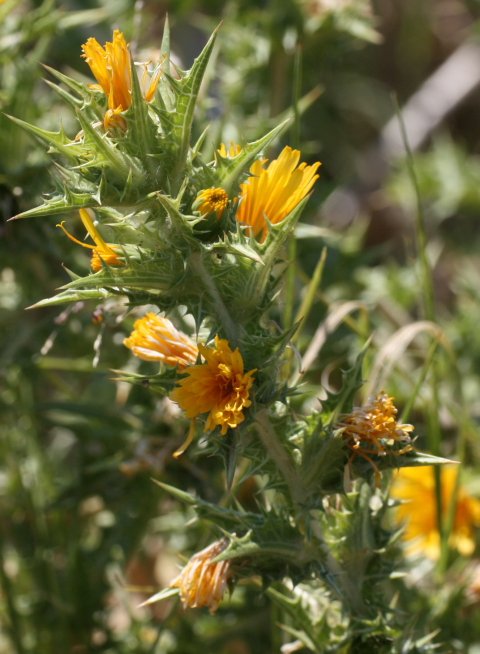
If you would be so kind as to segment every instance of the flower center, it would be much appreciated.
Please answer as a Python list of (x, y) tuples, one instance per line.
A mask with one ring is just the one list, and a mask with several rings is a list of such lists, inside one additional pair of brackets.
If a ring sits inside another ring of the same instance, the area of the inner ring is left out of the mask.
[(206, 195), (207, 195), (206, 199), (208, 200), (215, 210), (224, 210), (228, 203), (228, 195), (225, 190), (221, 188), (218, 188), (207, 191)]

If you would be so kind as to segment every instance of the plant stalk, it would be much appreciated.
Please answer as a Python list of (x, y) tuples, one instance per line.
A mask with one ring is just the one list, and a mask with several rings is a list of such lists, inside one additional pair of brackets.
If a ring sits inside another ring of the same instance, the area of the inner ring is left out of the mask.
[(202, 258), (201, 253), (197, 251), (190, 254), (188, 262), (190, 267), (195, 274), (202, 282), (209, 295), (222, 324), (227, 338), (231, 347), (238, 347), (238, 338), (237, 327), (230, 315), (209, 272), (204, 265)]

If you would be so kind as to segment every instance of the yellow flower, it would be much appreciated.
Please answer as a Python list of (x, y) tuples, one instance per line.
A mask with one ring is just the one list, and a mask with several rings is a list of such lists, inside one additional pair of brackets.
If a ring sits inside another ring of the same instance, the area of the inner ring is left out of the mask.
[(82, 47), (84, 54), (82, 55), (86, 60), (99, 84), (91, 87), (101, 89), (108, 97), (108, 103), (109, 109), (114, 110), (121, 106), (123, 111), (127, 110), (131, 105), (131, 92), (132, 84), (130, 56), (124, 35), (118, 29), (113, 32), (113, 42), (107, 42), (104, 49), (95, 38), (89, 38)]
[(310, 191), (319, 176), (316, 172), (321, 163), (318, 162), (309, 167), (304, 163), (298, 165), (301, 152), (286, 146), (278, 159), (273, 161), (264, 169), (267, 160), (258, 160), (254, 162), (250, 169), (251, 176), (246, 183), (240, 185), (241, 190), (236, 218), (239, 222), (251, 227), (253, 234), (263, 242), (268, 234), (267, 218), (270, 223), (275, 224), (280, 223), (301, 201)]
[(162, 56), (162, 65), (158, 67), (152, 76), (150, 78), (148, 71), (148, 65), (152, 62), (150, 61), (142, 64), (144, 67), (144, 72), (142, 78), (142, 90), (143, 96), (147, 102), (150, 102), (153, 98), (160, 79), (163, 71), (163, 65), (166, 60), (166, 56), (164, 53)]
[(84, 243), (78, 240), (69, 233), (64, 226), (64, 221), (56, 226), (61, 228), (71, 240), (82, 246), (93, 250), (92, 254), (91, 265), (94, 271), (100, 271), (103, 267), (103, 263), (110, 265), (124, 265), (117, 253), (119, 248), (112, 244), (106, 244), (94, 224), (88, 210), (84, 209), (80, 209), (80, 217), (89, 234), (94, 241), (96, 245), (94, 246)]
[(221, 435), (226, 434), (228, 428), (236, 428), (244, 419), (243, 408), (250, 406), (249, 391), (254, 380), (252, 376), (256, 369), (244, 373), (244, 363), (238, 347), (233, 353), (227, 340), (221, 339), (217, 335), (215, 339), (215, 349), (199, 344), (199, 350), (206, 363), (189, 367), (183, 372), (189, 376), (178, 383), (180, 387), (174, 389), (170, 394), (170, 398), (179, 404), (189, 418), (195, 418), (200, 414), (209, 413), (204, 431), (212, 430), (221, 425)]
[(224, 561), (212, 564), (212, 560), (222, 553), (228, 546), (228, 540), (222, 539), (194, 555), (176, 578), (170, 583), (170, 587), (180, 587), (180, 596), (185, 609), (191, 608), (208, 607), (211, 614), (215, 613), (225, 593), (229, 576), (230, 561)]
[(198, 349), (185, 334), (177, 330), (169, 319), (160, 317), (153, 313), (148, 313), (143, 317), (135, 322), (133, 331), (130, 336), (123, 341), (124, 345), (132, 350), (133, 354), (143, 360), (162, 362), (170, 366), (178, 366), (179, 369), (183, 369), (190, 365), (195, 363), (198, 355)]
[[(395, 418), (397, 410), (393, 403), (393, 398), (388, 396), (385, 392), (381, 392), (377, 397), (371, 398), (367, 406), (354, 408), (352, 413), (340, 416), (339, 422), (335, 425), (335, 429), (343, 429), (343, 438), (347, 447), (352, 450), (352, 454), (347, 464), (346, 475), (348, 479), (350, 465), (356, 455), (360, 455), (371, 463), (375, 472), (376, 487), (380, 486), (381, 473), (376, 465), (369, 455), (385, 456), (389, 454), (400, 455), (413, 449), (410, 433), (415, 428), (409, 424), (399, 424)], [(391, 446), (398, 442), (408, 443), (403, 449), (393, 450)]]
[(220, 220), (228, 204), (229, 199), (226, 191), (222, 188), (214, 188), (212, 189), (206, 189), (199, 194), (194, 204), (194, 208), (198, 209), (203, 216), (206, 216), (215, 211), (217, 220)]
[(105, 113), (104, 122), (104, 127), (107, 132), (116, 129), (123, 133), (127, 131), (127, 122), (125, 118), (121, 115), (123, 110), (121, 105), (115, 109), (110, 109)]
[[(438, 529), (434, 466), (402, 468), (396, 472), (391, 491), (392, 498), (406, 502), (396, 508), (398, 519), (406, 524), (404, 539), (408, 541), (415, 539), (408, 547), (409, 553), (422, 552), (436, 561), (440, 555), (440, 537)], [(480, 526), (480, 502), (468, 494), (463, 486), (458, 487), (454, 523), (450, 536), (449, 545), (465, 556), (471, 555), (475, 549), (474, 526)], [(446, 520), (449, 513), (458, 471), (457, 466), (442, 466), (441, 474), (442, 516)]]
[(241, 145), (236, 144), (232, 141), (230, 141), (230, 146), (227, 150), (227, 146), (222, 142), (219, 149), (218, 148), (218, 153), (225, 158), (233, 158), (239, 155), (242, 149)]
[[(89, 38), (82, 47), (84, 54), (82, 55), (86, 60), (98, 82), (98, 85), (89, 85), (93, 88), (103, 90), (108, 97), (108, 110), (105, 116), (104, 125), (107, 131), (112, 126), (126, 130), (126, 121), (119, 114), (131, 107), (132, 77), (130, 54), (124, 35), (118, 29), (113, 32), (113, 42), (107, 42), (104, 49), (95, 38)], [(143, 95), (148, 103), (153, 97), (163, 70), (159, 67), (148, 83), (148, 75), (147, 68), (148, 64), (144, 64), (145, 68), (142, 81)]]

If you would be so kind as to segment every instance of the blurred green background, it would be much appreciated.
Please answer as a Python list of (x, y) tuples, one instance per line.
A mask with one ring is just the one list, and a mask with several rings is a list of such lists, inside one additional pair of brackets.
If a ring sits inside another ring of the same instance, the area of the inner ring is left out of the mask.
[[(328, 248), (322, 286), (298, 347), (304, 353), (317, 330), (329, 320), (329, 336), (308, 370), (306, 393), (297, 401), (299, 413), (318, 406), (318, 386), (337, 388), (340, 368), (351, 362), (367, 332), (375, 332), (367, 366), (370, 388), (385, 389), (405, 405), (431, 351), (432, 336), (439, 344), (435, 372), (428, 374), (417, 395), (410, 418), (419, 433), (421, 447), (465, 462), (463, 480), (474, 494), (480, 494), (480, 342), (479, 267), (480, 222), (480, 3), (476, 0), (204, 0), (139, 1), (123, 0), (55, 1), (6, 0), (0, 4), (0, 356), (0, 653), (148, 652), (188, 654), (202, 648), (210, 654), (274, 654), (289, 640), (276, 623), (288, 620), (253, 587), (239, 587), (214, 619), (207, 612), (185, 613), (172, 602), (138, 610), (138, 603), (175, 576), (179, 552), (196, 551), (208, 543), (208, 533), (197, 523), (186, 526), (192, 515), (152, 484), (152, 476), (189, 489), (210, 500), (220, 502), (225, 488), (221, 460), (199, 456), (207, 444), (201, 442), (177, 462), (170, 456), (183, 439), (185, 425), (174, 406), (148, 389), (112, 381), (112, 369), (155, 371), (155, 365), (135, 360), (122, 344), (142, 310), (127, 314), (121, 301), (25, 311), (69, 280), (64, 268), (85, 273), (89, 268), (88, 256), (55, 227), (61, 217), (6, 222), (15, 214), (41, 203), (41, 195), (53, 190), (50, 156), (3, 114), (9, 114), (50, 130), (64, 128), (70, 137), (79, 131), (71, 112), (42, 78), (49, 78), (41, 62), (83, 81), (91, 81), (89, 68), (80, 57), (82, 44), (93, 35), (103, 44), (117, 27), (126, 33), (136, 61), (157, 60), (166, 13), (171, 21), (174, 62), (186, 70), (219, 22), (223, 21), (218, 48), (208, 73), (194, 129), (199, 133), (211, 122), (207, 144), (211, 154), (221, 141), (256, 138), (293, 112), (295, 65), (300, 72), (301, 119), (269, 155), (273, 156), (287, 143), (300, 148), (306, 162), (322, 161), (321, 176), (298, 229), (297, 262), (290, 279), (297, 308), (324, 246)], [(440, 639), (453, 651), (480, 652), (480, 628), (476, 622), (480, 591), (465, 590), (479, 560), (478, 552), (469, 560), (451, 560), (441, 581), (420, 571), (404, 610), (419, 614), (419, 626), (442, 627)], [(423, 202), (435, 298), (434, 313), (426, 317), (414, 244), (416, 197), (395, 118), (395, 102), (401, 107)], [(241, 488), (243, 505), (255, 507), (255, 480)], [(421, 321), (434, 317), (436, 331)]]

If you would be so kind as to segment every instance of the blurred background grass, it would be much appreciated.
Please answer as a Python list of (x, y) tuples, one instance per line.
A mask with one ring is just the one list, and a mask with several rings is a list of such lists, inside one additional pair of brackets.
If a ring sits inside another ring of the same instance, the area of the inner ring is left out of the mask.
[[(82, 80), (90, 74), (80, 55), (81, 45), (92, 35), (104, 44), (115, 27), (124, 31), (138, 62), (156, 58), (167, 11), (172, 25), (172, 48), (179, 67), (188, 68), (220, 20), (225, 21), (197, 115), (197, 133), (210, 121), (209, 153), (223, 140), (254, 139), (292, 110), (295, 56), (301, 46), (301, 128), (284, 136), (284, 143), (298, 143), (307, 162), (322, 161), (321, 177), (298, 230), (297, 262), (291, 273), (295, 315), (324, 246), (327, 254), (321, 285), (298, 344), (301, 352), (313, 347), (305, 394), (296, 400), (299, 413), (318, 406), (318, 384), (334, 389), (369, 332), (375, 333), (365, 375), (371, 391), (386, 389), (406, 409), (420, 436), (419, 447), (463, 461), (462, 480), (474, 495), (480, 495), (480, 340), (479, 267), (480, 153), (480, 3), (476, 0), (243, 0), (140, 2), (114, 0), (74, 2), (7, 0), (0, 4), (0, 204), (2, 215), (0, 230), (0, 580), (0, 652), (72, 653), (93, 652), (196, 652), (200, 646), (213, 654), (260, 654), (278, 652), (286, 640), (276, 623), (289, 621), (254, 588), (240, 587), (214, 618), (201, 611), (187, 614), (168, 602), (142, 611), (136, 605), (176, 575), (177, 551), (196, 551), (208, 543), (208, 534), (183, 507), (165, 496), (150, 480), (153, 475), (214, 501), (222, 501), (224, 482), (221, 460), (197, 456), (207, 445), (201, 442), (177, 462), (170, 456), (182, 440), (185, 428), (173, 405), (146, 389), (112, 381), (110, 369), (154, 371), (154, 365), (134, 360), (122, 343), (140, 312), (127, 315), (121, 302), (24, 311), (69, 280), (63, 267), (86, 272), (89, 257), (54, 227), (60, 217), (8, 222), (9, 217), (40, 203), (41, 195), (52, 189), (49, 155), (2, 114), (9, 114), (55, 131), (62, 122), (70, 137), (78, 131), (71, 112), (41, 78), (48, 76), (39, 61)], [(418, 614), (418, 627), (442, 628), (440, 639), (454, 650), (478, 654), (480, 584), (474, 585), (479, 550), (470, 559), (450, 554), (434, 572), (426, 560), (412, 562), (408, 585), (398, 585), (403, 611)], [(424, 211), (427, 254), (433, 281), (434, 309), (424, 302), (428, 281), (416, 255), (417, 198), (395, 119), (394, 94), (402, 110)], [(243, 504), (255, 510), (255, 479), (238, 488)], [(432, 345), (437, 344), (435, 366), (431, 366)]]

